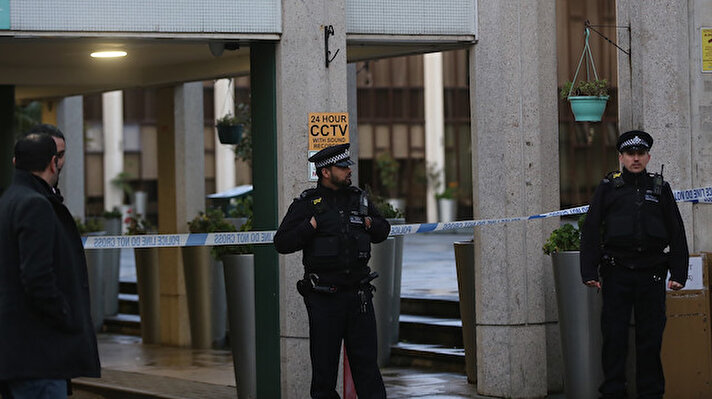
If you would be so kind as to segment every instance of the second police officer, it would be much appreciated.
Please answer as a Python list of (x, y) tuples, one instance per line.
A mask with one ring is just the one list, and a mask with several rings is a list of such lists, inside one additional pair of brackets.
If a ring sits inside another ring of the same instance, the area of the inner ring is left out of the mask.
[(626, 361), (628, 350), (628, 330), (632, 312), (635, 318), (636, 368), (636, 385), (638, 398), (663, 398), (664, 379), (660, 353), (666, 320), (665, 305), (667, 272), (671, 275), (667, 287), (674, 290), (682, 289), (687, 281), (688, 267), (688, 250), (683, 223), (670, 186), (659, 174), (648, 173), (646, 167), (650, 159), (649, 151), (653, 144), (653, 139), (647, 132), (635, 130), (622, 134), (616, 143), (623, 171), (610, 173), (598, 186), (591, 201), (589, 210), (582, 229), (581, 248), (581, 277), (586, 286), (602, 288), (603, 303), (601, 325), (603, 339), (602, 358), (604, 380), (599, 389), (602, 398), (627, 398)]
[(377, 363), (377, 343), (376, 324), (372, 300), (373, 288), (369, 282), (377, 276), (369, 269), (370, 244), (384, 241), (390, 233), (390, 225), (379, 213), (363, 191), (351, 185), (351, 162), (348, 143), (325, 148), (308, 159), (315, 164), (318, 180), (316, 188), (306, 190), (291, 204), (274, 237), (275, 248), (282, 254), (303, 250), (304, 279), (297, 283), (298, 291), (304, 298), (309, 320), (310, 352), (312, 375), (310, 392), (312, 398), (339, 398), (336, 388), (341, 346), (344, 341), (356, 390), (360, 399), (386, 398), (385, 389)]

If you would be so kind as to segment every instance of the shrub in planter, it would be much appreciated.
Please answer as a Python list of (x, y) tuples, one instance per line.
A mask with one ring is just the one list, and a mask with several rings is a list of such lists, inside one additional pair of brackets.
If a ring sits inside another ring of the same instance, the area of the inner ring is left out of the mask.
[(577, 226), (568, 223), (554, 230), (544, 244), (542, 248), (543, 252), (548, 255), (558, 252), (573, 251), (580, 251), (580, 246), (581, 228), (585, 219), (585, 214), (580, 216), (577, 222)]

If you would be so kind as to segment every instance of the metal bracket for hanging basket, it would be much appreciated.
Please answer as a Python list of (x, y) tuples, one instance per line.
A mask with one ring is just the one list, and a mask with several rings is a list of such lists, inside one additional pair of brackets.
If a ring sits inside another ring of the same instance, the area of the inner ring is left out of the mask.
[(576, 83), (579, 72), (584, 59), (586, 59), (586, 81), (590, 81), (590, 73), (589, 69), (592, 69), (595, 83), (599, 81), (589, 43), (590, 30), (587, 26), (585, 29), (585, 36), (584, 47), (573, 79), (567, 95), (567, 99), (570, 103), (574, 114), (575, 120), (581, 122), (600, 122), (607, 102), (610, 96), (606, 95), (571, 96)]

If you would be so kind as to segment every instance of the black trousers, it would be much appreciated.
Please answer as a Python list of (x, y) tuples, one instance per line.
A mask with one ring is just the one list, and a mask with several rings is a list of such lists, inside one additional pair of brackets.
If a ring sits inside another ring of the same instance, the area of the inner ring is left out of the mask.
[(361, 302), (356, 290), (346, 290), (330, 294), (311, 292), (304, 299), (309, 318), (310, 352), (312, 368), (312, 377), (310, 393), (312, 398), (341, 398), (336, 391), (336, 386), (342, 340), (344, 342), (355, 386), (359, 399), (375, 399), (386, 398), (385, 388), (377, 363), (377, 341), (376, 324), (372, 300), (368, 300), (365, 313), (361, 313)]
[(664, 391), (664, 377), (660, 354), (664, 329), (666, 321), (665, 304), (666, 293), (665, 286), (666, 271), (662, 269), (631, 270), (622, 266), (607, 267), (602, 270), (602, 282), (603, 304), (601, 325), (603, 341), (602, 361), (604, 380), (599, 390), (603, 398), (626, 398), (626, 360), (628, 352), (628, 335), (631, 311), (634, 311), (636, 356), (636, 386), (638, 398), (662, 398)]

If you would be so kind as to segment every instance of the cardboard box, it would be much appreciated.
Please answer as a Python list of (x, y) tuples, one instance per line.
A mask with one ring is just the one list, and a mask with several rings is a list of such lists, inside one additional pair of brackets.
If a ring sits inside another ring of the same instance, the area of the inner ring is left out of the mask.
[(690, 256), (690, 274), (685, 289), (678, 291), (668, 291), (666, 301), (667, 320), (661, 353), (666, 382), (665, 399), (712, 399), (712, 335), (710, 331), (710, 272), (712, 264), (712, 253)]

